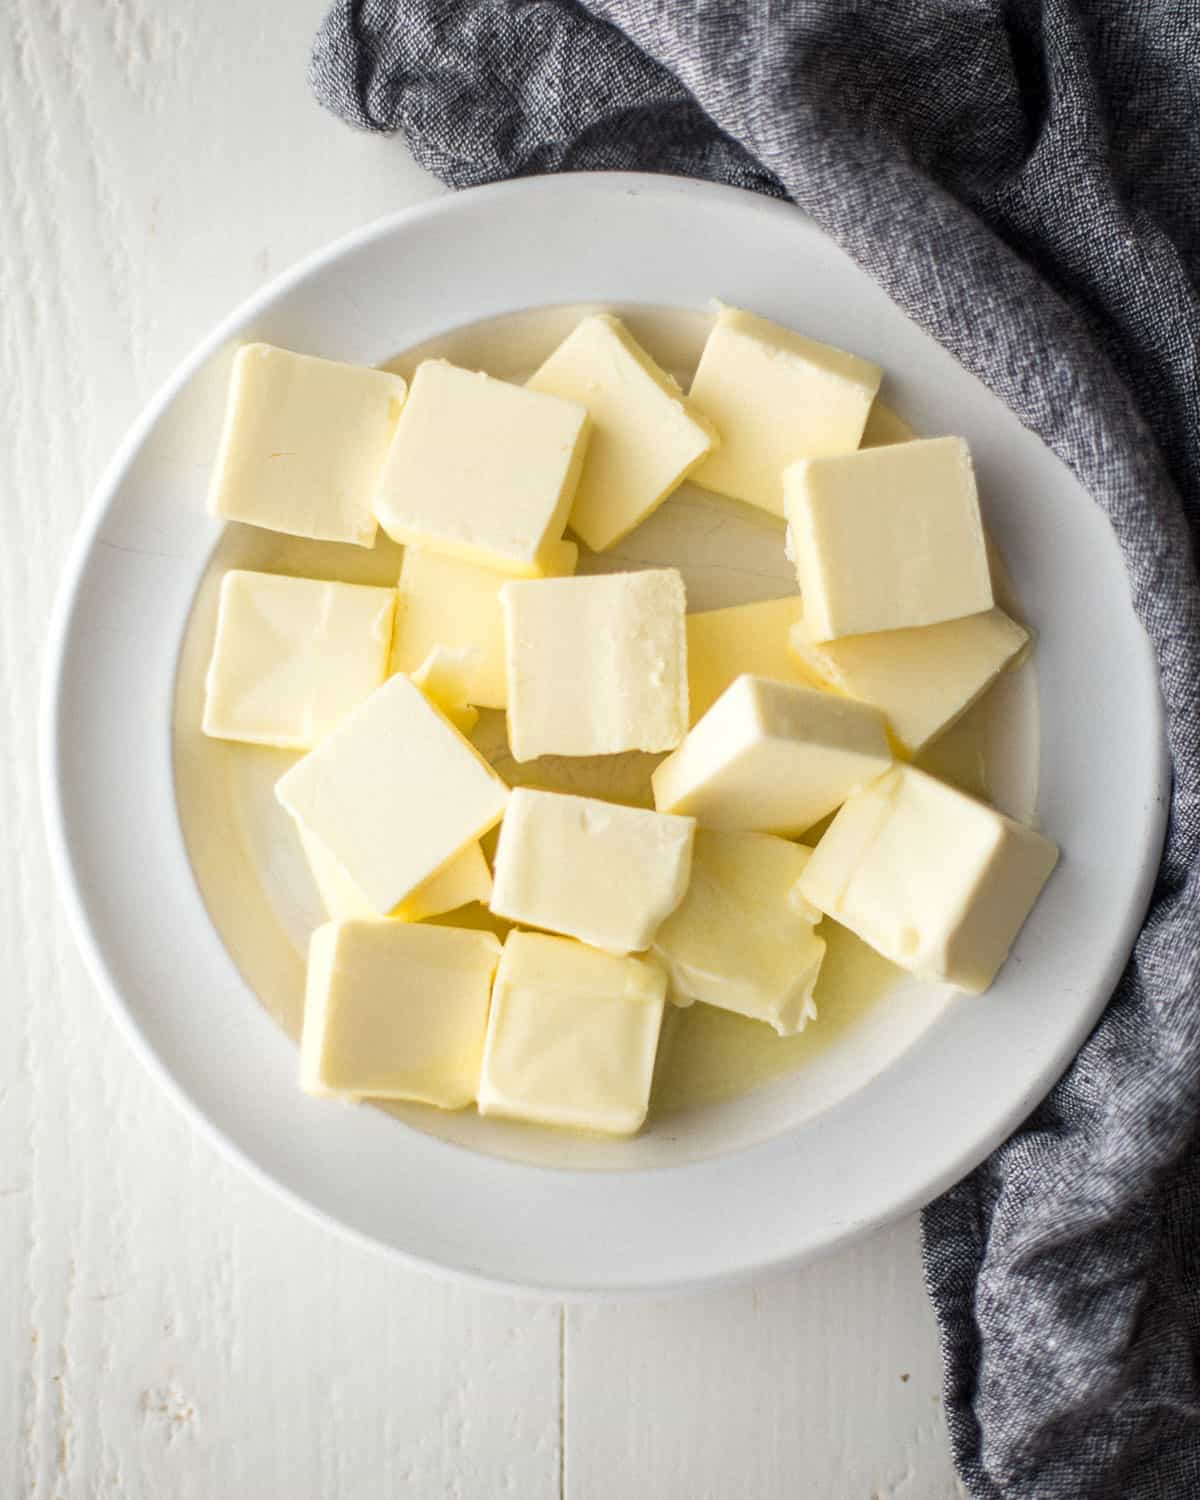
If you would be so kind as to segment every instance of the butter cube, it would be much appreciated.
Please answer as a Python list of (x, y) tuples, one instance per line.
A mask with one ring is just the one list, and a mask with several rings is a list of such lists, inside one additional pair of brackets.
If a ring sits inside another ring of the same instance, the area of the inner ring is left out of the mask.
[[(418, 922), (456, 910), (470, 903), (488, 903), (492, 890), (492, 876), (480, 844), (475, 842), (467, 845), (438, 872), (419, 885), (387, 915), (396, 920)], [(328, 849), (299, 823), (297, 829), (304, 852), (328, 916), (333, 922), (375, 918), (379, 915)]]
[(311, 749), (383, 681), (386, 671), (395, 602), (395, 590), (232, 569), (222, 578), (215, 645), (207, 675), (203, 731), (212, 737), (297, 749)]
[(332, 854), (377, 913), (385, 915), (465, 848), (501, 820), (509, 789), (472, 746), (404, 675), (394, 675), (353, 711), (327, 739), (284, 774), (275, 787), (280, 803)]
[(995, 600), (970, 455), (963, 439), (947, 436), (870, 449), (839, 457), (802, 460), (787, 471), (785, 485), (790, 550), (804, 602), (805, 619), (815, 640), (927, 625), (991, 609)]
[(651, 777), (657, 810), (694, 815), (704, 827), (786, 834), (800, 834), (836, 808), (854, 789), (877, 776), (892, 763), (883, 716), (873, 707), (807, 687), (746, 675), (739, 677), (690, 732), (682, 745), (659, 765)]
[(806, 682), (808, 678), (789, 649), (789, 632), (803, 618), (802, 598), (796, 593), (790, 597), (691, 614), (686, 617), (690, 717), (693, 725), (738, 676), (748, 673), (777, 680)]
[[(503, 709), (507, 704), (503, 620), (498, 591), (512, 575), (417, 546), (405, 548), (399, 582), (397, 609), (390, 670), (411, 673), (419, 669), (438, 647), (468, 649), (478, 654), (469, 662), (464, 662), (463, 687), (467, 702), (480, 707)], [(547, 577), (574, 574), (579, 549), (571, 542), (561, 541), (548, 550), (544, 559)]]
[(854, 355), (815, 341), (746, 311), (722, 307), (705, 346), (688, 396), (695, 407), (710, 418), (722, 441), (691, 476), (700, 485), (782, 516), (784, 512), (782, 481), (783, 470), (802, 457), (848, 452), (858, 447), (882, 373), (877, 366)]
[[(400, 921), (421, 921), (453, 911), (471, 903), (487, 903), (492, 891), (491, 872), (479, 842), (472, 842), (455, 855), (440, 870), (421, 883), (387, 915)], [(296, 822), (297, 832), (328, 916), (336, 922), (379, 915), (334, 856), (303, 824)], [(448, 648), (435, 648), (421, 669), (411, 679), (432, 703), (464, 736), (473, 728), (479, 714), (464, 703), (458, 653)]]
[(652, 951), (667, 967), (673, 1000), (686, 1005), (696, 1000), (770, 1024), (780, 1036), (796, 1034), (817, 1015), (813, 993), (825, 951), (825, 942), (814, 932), (821, 915), (800, 893), (799, 882), (812, 853), (807, 847), (765, 834), (700, 829), (696, 834), (691, 881), (684, 901), (660, 928)]
[(955, 722), (985, 693), (1002, 671), (1019, 660), (1029, 645), (1029, 632), (997, 607), (989, 611), (933, 625), (880, 632), (821, 643), (812, 641), (805, 621), (793, 626), (790, 636), (791, 650), (807, 670), (831, 688), (876, 706), (884, 713), (895, 737), (907, 753), (914, 755)]
[(235, 355), (217, 462), (208, 502), (214, 515), (293, 535), (372, 547), (377, 529), (372, 503), (406, 393), (406, 381), (388, 372), (294, 353), (262, 343), (245, 344)]
[(560, 541), (579, 478), (589, 429), (588, 411), (580, 405), (435, 360), (420, 364), (393, 439), (375, 502), (377, 520), (394, 540), (430, 547), (470, 561), (521, 575), (540, 576), (548, 549)]
[(588, 409), (593, 424), (586, 458), (568, 523), (593, 551), (602, 551), (616, 543), (655, 510), (719, 441), (710, 424), (691, 409), (674, 380), (660, 368), (616, 317), (599, 315), (585, 318), (527, 382), (527, 388), (578, 402)]
[(695, 824), (692, 818), (671, 816), (579, 796), (519, 788), (512, 791), (499, 837), (491, 910), (510, 920), (568, 935), (610, 952), (627, 953), (648, 949), (661, 922), (678, 906), (687, 889)]
[(899, 765), (848, 799), (820, 841), (800, 881), (801, 892), (816, 907), (850, 929), (888, 959), (922, 977), (946, 982), (979, 993), (989, 987), (1059, 857), (1055, 845), (1039, 834), (911, 766)]
[(658, 966), (643, 959), (610, 955), (565, 938), (515, 931), (506, 940), (494, 984), (478, 1093), (479, 1112), (586, 1131), (624, 1135), (636, 1132), (645, 1120), (665, 1000), (666, 976)]
[(684, 737), (688, 720), (684, 584), (677, 569), (656, 570), (553, 580), (508, 582), (501, 590), (506, 636), (509, 741), (515, 760), (524, 761), (546, 754), (589, 756), (636, 750), (653, 752), (671, 749)]
[(310, 942), (300, 1067), (300, 1086), (310, 1093), (339, 1096), (414, 1100), (448, 1109), (458, 1109), (474, 1101), (480, 1071), (491, 985), (502, 947), (492, 933), (382, 921), (351, 921), (317, 928)]

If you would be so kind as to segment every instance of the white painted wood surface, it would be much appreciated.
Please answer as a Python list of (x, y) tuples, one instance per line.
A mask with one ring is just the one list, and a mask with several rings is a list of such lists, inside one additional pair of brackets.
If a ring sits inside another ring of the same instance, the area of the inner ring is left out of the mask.
[(194, 342), (239, 299), (298, 257), (365, 220), (440, 191), (396, 142), (353, 134), (322, 114), (306, 94), (305, 59), (322, 0), (9, 0), (0, 12), (0, 486), (6, 542), (0, 550), (0, 809), (7, 853), (0, 867), (0, 1017), (0, 1496), (43, 1500), (243, 1497), (360, 1500), (397, 1496), (766, 1500), (797, 1496), (934, 1500), (957, 1495), (940, 1414), (934, 1325), (921, 1287), (915, 1220), (818, 1266), (768, 1284), (669, 1303), (561, 1308), (468, 1290), (393, 1265), (308, 1222), (214, 1154), (142, 1069), (88, 985), (59, 915), (43, 847), (35, 779), (35, 710), (44, 625), (71, 531), (108, 454), (145, 399)]

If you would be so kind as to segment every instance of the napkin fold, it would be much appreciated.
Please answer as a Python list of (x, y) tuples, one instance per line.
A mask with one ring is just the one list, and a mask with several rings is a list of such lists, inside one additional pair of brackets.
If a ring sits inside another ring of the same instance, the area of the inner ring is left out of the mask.
[(624, 168), (692, 174), (792, 199), (1067, 462), (1109, 517), (1128, 566), (1132, 597), (1159, 661), (1174, 776), (1166, 848), (1146, 924), (1109, 1008), (1064, 1078), (1012, 1138), (924, 1214), (925, 1267), (946, 1357), (945, 1401), (956, 1462), (966, 1487), (981, 1500), (1144, 1500), (1200, 1495), (1200, 545), (1200, 0), (722, 0), (462, 0), (336, 0), (316, 39), (310, 78), (320, 102), (360, 129), (402, 130), (417, 159), (454, 187), (545, 171)]

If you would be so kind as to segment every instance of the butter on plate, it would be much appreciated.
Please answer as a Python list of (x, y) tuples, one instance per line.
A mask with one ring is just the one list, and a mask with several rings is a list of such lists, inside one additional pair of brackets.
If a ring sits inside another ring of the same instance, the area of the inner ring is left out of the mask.
[(882, 374), (881, 368), (857, 356), (809, 338), (749, 312), (723, 306), (707, 339), (689, 394), (690, 402), (713, 423), (722, 441), (691, 476), (699, 485), (779, 515), (784, 515), (782, 475), (789, 465), (803, 457), (848, 452), (858, 447)]
[(831, 688), (878, 707), (884, 714), (895, 737), (907, 754), (915, 755), (960, 718), (1008, 668), (1017, 665), (1029, 647), (1029, 632), (997, 607), (987, 611), (927, 626), (886, 631), (823, 642), (812, 641), (807, 622), (800, 621), (790, 628), (789, 647), (800, 665)]
[(784, 490), (790, 552), (804, 600), (805, 620), (814, 641), (902, 628), (925, 626), (991, 609), (994, 603), (990, 569), (970, 454), (962, 438), (944, 437), (877, 447), (839, 456), (800, 460), (785, 471)]
[(209, 498), (210, 509), (218, 516), (293, 535), (372, 547), (378, 530), (371, 503), (407, 392), (406, 382), (396, 374), (291, 352), (261, 342), (244, 345), (234, 357), (223, 431)]
[(808, 847), (766, 834), (699, 829), (696, 834), (690, 885), (683, 901), (659, 928), (652, 951), (667, 967), (672, 999), (683, 1006), (698, 1001), (769, 1023), (780, 1036), (795, 1035), (817, 1016), (813, 993), (827, 946), (814, 930), (822, 915), (800, 892), (800, 881), (812, 853)]
[(471, 745), (408, 677), (396, 674), (353, 711), (331, 735), (281, 777), (275, 788), (280, 803), (327, 849), (378, 914), (385, 915), (502, 819), (509, 789)]
[(560, 542), (582, 468), (589, 430), (589, 415), (583, 406), (436, 360), (420, 364), (397, 426), (375, 499), (375, 512), (383, 529), (397, 542), (417, 544), (518, 575), (541, 576), (549, 552)]
[(518, 788), (511, 793), (497, 846), (491, 911), (509, 920), (571, 936), (612, 953), (630, 953), (648, 949), (661, 922), (678, 906), (688, 888), (695, 820), (568, 794)]
[(659, 764), (651, 779), (657, 810), (692, 815), (705, 827), (785, 834), (801, 834), (836, 808), (854, 788), (877, 777), (892, 761), (883, 716), (876, 708), (813, 688), (743, 674), (736, 680), (692, 729), (680, 747)]
[(594, 756), (637, 750), (656, 753), (676, 747), (687, 730), (688, 710), (684, 585), (679, 570), (669, 568), (575, 578), (509, 581), (500, 594), (505, 623), (509, 737), (513, 758), (523, 762), (544, 755)]
[(594, 552), (608, 549), (649, 516), (720, 442), (712, 426), (689, 405), (673, 378), (660, 368), (616, 316), (597, 315), (584, 318), (527, 382), (527, 388), (575, 401), (588, 408), (592, 424), (587, 456), (570, 513), (569, 526)]
[(978, 993), (990, 986), (1059, 857), (1052, 841), (914, 767), (899, 765), (847, 799), (820, 841), (800, 880), (800, 892), (818, 909), (849, 928), (883, 956), (914, 974)]
[(666, 975), (653, 961), (608, 954), (566, 938), (514, 930), (506, 940), (495, 979), (477, 1096), (480, 1113), (595, 1132), (622, 1135), (636, 1133), (645, 1119), (665, 1002)]
[(347, 1097), (413, 1100), (447, 1109), (463, 1108), (475, 1099), (487, 1022), (491, 983), (502, 950), (492, 933), (377, 920), (324, 924), (311, 937), (300, 1060), (300, 1084), (307, 1092)]
[(208, 736), (289, 749), (311, 749), (380, 684), (386, 674), (395, 602), (393, 589), (230, 569), (221, 581), (215, 645), (207, 674), (203, 729)]

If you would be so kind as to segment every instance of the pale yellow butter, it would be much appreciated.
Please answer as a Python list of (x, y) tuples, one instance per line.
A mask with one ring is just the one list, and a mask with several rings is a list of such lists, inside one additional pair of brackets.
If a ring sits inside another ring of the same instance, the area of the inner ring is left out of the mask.
[(472, 746), (405, 675), (394, 675), (353, 711), (327, 739), (284, 774), (275, 788), (281, 804), (329, 851), (379, 914), (386, 914), (501, 819), (509, 789)]
[(490, 900), (493, 886), (492, 873), (479, 841), (467, 845), (436, 873), (414, 889), (392, 912), (393, 918), (412, 922), (421, 921), (455, 911), (474, 902), (485, 906)]
[(695, 820), (582, 797), (517, 787), (510, 795), (496, 853), (492, 911), (517, 923), (548, 929), (617, 954), (648, 949), (661, 922), (678, 906), (688, 886)]
[(406, 381), (392, 373), (294, 353), (262, 343), (243, 345), (234, 358), (223, 431), (208, 503), (217, 516), (299, 536), (373, 546), (377, 530), (372, 503), (406, 393)]
[(605, 953), (565, 938), (515, 931), (508, 935), (495, 979), (477, 1098), (480, 1112), (599, 1133), (632, 1134), (645, 1120), (665, 1001), (666, 975), (654, 962)]
[(746, 673), (784, 681), (808, 681), (808, 677), (789, 648), (789, 631), (803, 618), (802, 600), (797, 593), (789, 597), (686, 615), (690, 718), (693, 725), (737, 677)]
[[(498, 591), (512, 575), (421, 547), (406, 547), (399, 580), (396, 620), (390, 670), (411, 673), (419, 669), (438, 648), (464, 648), (477, 654), (463, 665), (462, 679), (465, 701), (479, 707), (502, 709), (507, 705), (504, 629)], [(573, 542), (561, 541), (547, 550), (543, 560), (545, 576), (566, 576), (574, 573), (579, 551)]]
[(825, 953), (825, 943), (814, 931), (821, 914), (801, 895), (799, 883), (812, 851), (806, 847), (766, 834), (701, 829), (696, 834), (690, 886), (681, 905), (660, 927), (652, 950), (667, 968), (673, 1000), (683, 1005), (699, 1001), (770, 1024), (780, 1036), (796, 1034), (817, 1015), (813, 992)]
[(579, 478), (590, 425), (585, 407), (437, 360), (420, 364), (393, 439), (375, 501), (377, 520), (394, 540), (425, 546), (518, 575), (540, 576), (548, 553), (560, 541)]
[(655, 569), (639, 572), (550, 580), (508, 582), (501, 591), (506, 637), (509, 742), (515, 760), (524, 761), (546, 754), (589, 756), (635, 750), (664, 751), (678, 744), (686, 731), (688, 719), (684, 584), (676, 569)]
[(352, 921), (318, 927), (310, 942), (299, 1081), (308, 1092), (335, 1096), (413, 1100), (449, 1109), (461, 1108), (474, 1100), (480, 1071), (492, 979), (502, 950), (499, 941), (490, 933), (385, 921)]
[(783, 834), (800, 834), (831, 812), (857, 787), (879, 775), (892, 762), (883, 716), (875, 708), (813, 688), (745, 675), (735, 681), (689, 733), (681, 746), (658, 766), (651, 778), (657, 810), (695, 816), (702, 826)]
[(722, 442), (691, 475), (697, 484), (779, 515), (784, 514), (782, 476), (787, 467), (802, 457), (848, 452), (858, 447), (883, 372), (876, 365), (847, 352), (816, 341), (746, 311), (722, 307), (706, 343), (688, 398), (714, 424)]
[[(491, 898), (492, 876), (480, 844), (474, 841), (456, 855), (438, 872), (419, 885), (387, 915), (396, 920), (418, 922), (456, 910), (470, 903), (487, 903)], [(306, 858), (328, 916), (334, 922), (379, 917), (370, 903), (327, 848), (301, 824), (296, 825)]]
[(1021, 658), (1029, 643), (1029, 632), (998, 608), (929, 626), (882, 632), (820, 643), (811, 640), (807, 624), (801, 621), (792, 628), (789, 642), (798, 662), (819, 680), (850, 697), (873, 704), (883, 712), (896, 739), (907, 753), (915, 754), (953, 724), (984, 694), (1002, 672)]
[[(455, 855), (440, 870), (421, 883), (387, 915), (403, 921), (421, 921), (456, 910), (470, 903), (487, 903), (492, 889), (491, 872), (479, 842), (472, 842)], [(296, 822), (300, 840), (327, 913), (334, 922), (379, 915), (333, 855), (303, 824)], [(466, 704), (462, 683), (463, 651), (436, 647), (411, 679), (432, 703), (465, 736), (477, 722), (478, 712)]]
[(395, 590), (231, 569), (222, 579), (214, 650), (207, 673), (203, 731), (210, 736), (293, 749), (311, 749), (383, 681), (386, 671), (395, 602)]
[(804, 601), (805, 620), (815, 641), (930, 624), (991, 609), (995, 601), (973, 470), (966, 443), (959, 437), (915, 440), (837, 457), (801, 460), (785, 474), (786, 511), (789, 524), (789, 548)]
[(432, 649), (423, 663), (411, 675), (412, 680), (464, 736), (469, 736), (478, 723), (479, 713), (469, 702), (469, 677), (478, 658), (478, 652), (472, 647), (439, 647)]
[(871, 448), (911, 441), (917, 438), (918, 434), (899, 414), (877, 396), (871, 407), (860, 443), (860, 448)]
[(592, 423), (587, 455), (569, 518), (570, 527), (594, 552), (609, 548), (650, 515), (718, 443), (712, 425), (692, 410), (674, 380), (658, 366), (617, 317), (598, 315), (585, 318), (527, 382), (528, 388), (577, 402), (587, 407)]
[(1055, 845), (1039, 834), (911, 766), (899, 765), (848, 799), (820, 841), (799, 883), (803, 895), (823, 912), (849, 928), (885, 957), (921, 977), (944, 981), (971, 992), (982, 992), (990, 985), (1059, 857)]

